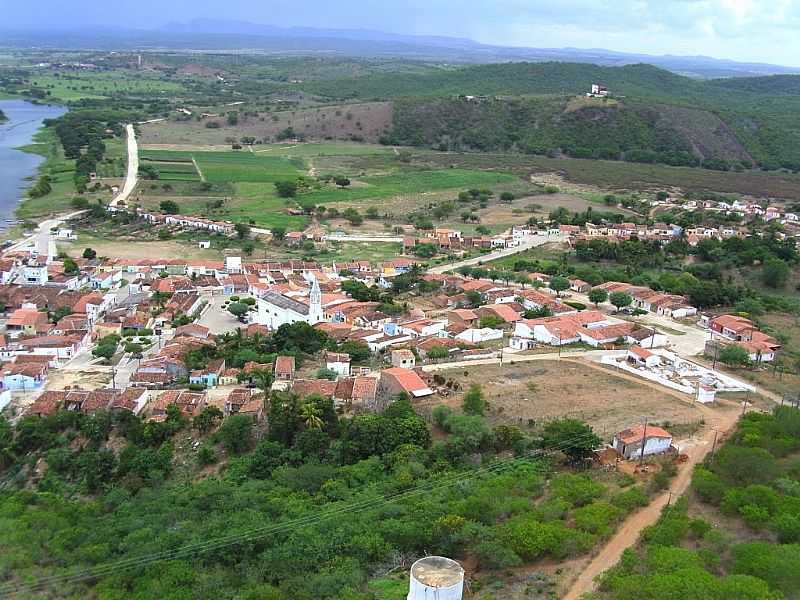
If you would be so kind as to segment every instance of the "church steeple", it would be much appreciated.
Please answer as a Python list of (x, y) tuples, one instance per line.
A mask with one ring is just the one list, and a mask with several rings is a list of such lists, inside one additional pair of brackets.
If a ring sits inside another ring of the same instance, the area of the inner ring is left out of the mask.
[(313, 276), (309, 299), (309, 319), (312, 325), (323, 320), (322, 301), (322, 293), (317, 278)]

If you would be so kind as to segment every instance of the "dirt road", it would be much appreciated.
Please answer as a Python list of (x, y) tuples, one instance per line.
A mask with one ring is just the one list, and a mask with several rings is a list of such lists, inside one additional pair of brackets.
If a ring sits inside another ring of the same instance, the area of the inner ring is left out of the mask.
[(120, 202), (126, 202), (133, 191), (138, 181), (138, 170), (139, 166), (138, 147), (133, 124), (126, 125), (127, 137), (127, 152), (128, 156), (127, 167), (127, 172), (123, 187), (119, 194), (112, 199), (110, 205), (115, 206)]
[(456, 262), (430, 268), (427, 272), (438, 274), (449, 272), (463, 266), (471, 266), (476, 265), (519, 253), (549, 243), (556, 243), (564, 240), (560, 237), (537, 236), (532, 240), (526, 241), (518, 246), (509, 248), (505, 248), (472, 258)]
[(595, 590), (595, 578), (616, 564), (624, 551), (636, 543), (643, 529), (656, 523), (662, 511), (670, 500), (675, 501), (688, 489), (694, 466), (703, 460), (712, 448), (714, 436), (730, 431), (738, 419), (738, 411), (731, 411), (727, 413), (716, 413), (714, 421), (699, 437), (680, 445), (683, 452), (689, 456), (689, 460), (680, 467), (678, 474), (672, 481), (668, 490), (657, 497), (646, 507), (632, 514), (575, 580), (563, 600), (578, 600), (585, 594)]

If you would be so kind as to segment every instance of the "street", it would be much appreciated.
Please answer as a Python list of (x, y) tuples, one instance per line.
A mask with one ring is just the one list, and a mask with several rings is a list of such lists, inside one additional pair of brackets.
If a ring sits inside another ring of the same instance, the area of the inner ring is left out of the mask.
[(110, 206), (116, 206), (120, 202), (126, 203), (129, 197), (133, 191), (138, 181), (138, 170), (139, 166), (138, 147), (133, 124), (126, 125), (127, 139), (127, 154), (128, 156), (126, 177), (122, 189), (119, 194), (112, 199)]
[(440, 274), (452, 271), (464, 266), (472, 266), (485, 263), (505, 257), (524, 252), (533, 248), (549, 243), (557, 243), (563, 241), (561, 237), (534, 236), (536, 237), (532, 240), (524, 242), (518, 246), (497, 250), (475, 257), (433, 267), (428, 270), (429, 273)]

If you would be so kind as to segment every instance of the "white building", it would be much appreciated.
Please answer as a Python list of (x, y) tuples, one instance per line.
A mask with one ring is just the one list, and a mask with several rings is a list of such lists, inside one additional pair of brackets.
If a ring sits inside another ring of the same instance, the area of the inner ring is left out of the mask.
[(455, 339), (471, 343), (478, 343), (495, 340), (503, 339), (503, 331), (499, 329), (485, 328), (470, 328), (456, 335)]
[(350, 375), (351, 367), (351, 360), (349, 354), (328, 352), (326, 355), (326, 368), (331, 371), (335, 372), (340, 377), (346, 377)]
[(271, 329), (276, 329), (282, 325), (298, 322), (304, 322), (313, 325), (324, 320), (322, 305), (322, 296), (318, 281), (314, 279), (311, 288), (308, 305), (286, 295), (271, 291), (264, 292), (257, 300), (257, 309), (253, 321), (259, 324), (265, 325)]
[[(652, 425), (640, 425), (624, 430), (616, 434), (611, 445), (623, 456), (627, 459), (637, 459), (641, 457), (664, 453), (671, 447), (673, 438), (671, 434), (662, 428)], [(642, 453), (642, 445), (644, 441), (644, 450)]]

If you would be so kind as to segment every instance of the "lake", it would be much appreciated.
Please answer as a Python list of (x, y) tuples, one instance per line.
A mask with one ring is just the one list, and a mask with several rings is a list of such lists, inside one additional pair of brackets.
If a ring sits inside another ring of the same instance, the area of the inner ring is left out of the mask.
[(41, 156), (20, 151), (17, 147), (31, 143), (34, 135), (41, 125), (44, 119), (58, 117), (66, 112), (65, 108), (58, 106), (37, 105), (23, 100), (0, 100), (0, 108), (9, 120), (0, 124), (0, 230), (7, 227), (6, 219), (13, 218), (15, 210), (27, 187), (31, 185), (29, 178), (36, 175), (38, 166), (45, 160)]

